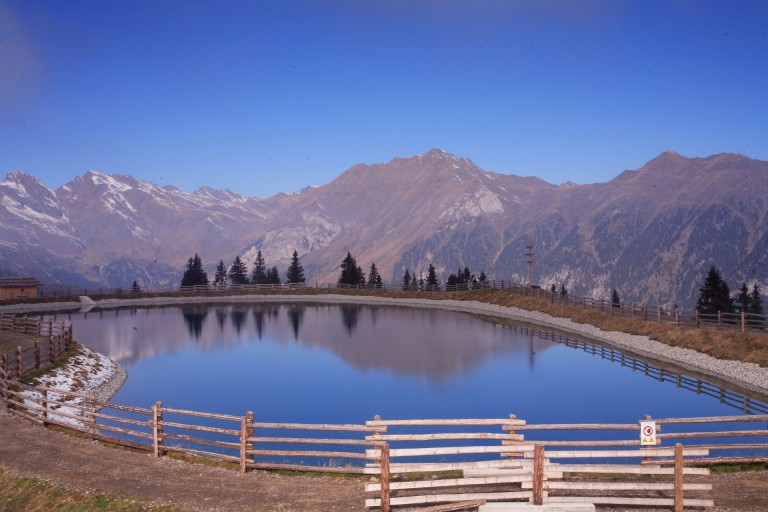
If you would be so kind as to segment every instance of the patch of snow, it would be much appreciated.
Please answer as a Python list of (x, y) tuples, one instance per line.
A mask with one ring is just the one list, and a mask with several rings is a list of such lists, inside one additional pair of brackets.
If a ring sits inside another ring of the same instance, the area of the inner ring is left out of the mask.
[[(119, 370), (119, 365), (107, 357), (86, 347), (80, 346), (78, 355), (71, 357), (67, 365), (36, 379), (33, 384), (57, 390), (57, 392), (48, 391), (48, 399), (59, 403), (49, 405), (47, 413), (49, 418), (67, 424), (83, 428), (84, 422), (78, 419), (56, 414), (57, 411), (72, 416), (82, 416), (82, 410), (78, 406), (82, 407), (85, 402), (85, 398), (70, 396), (71, 391), (83, 394), (95, 393), (112, 379)], [(25, 391), (20, 395), (27, 398), (42, 399), (42, 394), (37, 391)], [(33, 411), (37, 409), (37, 403), (30, 400), (25, 400), (25, 405)]]

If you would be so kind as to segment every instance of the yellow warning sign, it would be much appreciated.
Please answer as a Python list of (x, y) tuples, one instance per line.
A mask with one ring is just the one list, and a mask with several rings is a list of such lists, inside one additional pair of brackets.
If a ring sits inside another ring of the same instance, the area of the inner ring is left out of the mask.
[(640, 438), (642, 446), (646, 446), (650, 445), (654, 446), (657, 444), (656, 433), (656, 426), (654, 421), (640, 421)]

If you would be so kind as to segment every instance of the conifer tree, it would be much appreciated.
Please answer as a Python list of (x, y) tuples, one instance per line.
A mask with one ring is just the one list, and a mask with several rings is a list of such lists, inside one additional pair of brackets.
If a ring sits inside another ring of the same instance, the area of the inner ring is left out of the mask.
[(481, 271), (480, 275), (479, 275), (478, 279), (479, 283), (480, 281), (481, 287), (484, 286), (487, 280), (487, 278), (484, 272), (485, 271)]
[(294, 250), (291, 263), (287, 271), (286, 277), (287, 279), (286, 283), (305, 283), (305, 278), (303, 269), (299, 261), (298, 252)]
[(406, 269), (403, 276), (403, 289), (407, 290), (410, 286), (411, 281), (411, 277), (410, 273), (408, 269)]
[(131, 291), (132, 289), (132, 293), (139, 293), (140, 291), (140, 287), (137, 281), (135, 280), (134, 279), (132, 286)]
[(204, 271), (201, 259), (196, 253), (194, 258), (189, 258), (181, 282), (181, 286), (193, 286), (208, 285), (209, 281), (206, 272)]
[(736, 307), (739, 312), (750, 313), (752, 308), (752, 296), (746, 283), (742, 282), (739, 293), (736, 299)]
[(429, 264), (427, 277), (426, 284), (436, 290), (439, 290), (439, 281), (436, 275), (436, 270), (433, 264)]
[(700, 295), (697, 304), (697, 310), (702, 314), (717, 314), (718, 311), (725, 313), (733, 313), (733, 300), (730, 296), (730, 290), (726, 282), (724, 281), (719, 272), (714, 266), (711, 266), (706, 279), (700, 290)]
[(368, 286), (373, 288), (382, 287), (383, 282), (381, 277), (376, 267), (375, 262), (373, 262), (370, 268), (367, 283), (368, 281)]
[(272, 266), (267, 272), (266, 277), (266, 284), (274, 284), (278, 285), (281, 284), (281, 281), (278, 270), (276, 266)]
[(561, 284), (560, 292), (561, 296), (567, 296), (567, 292), (566, 288), (564, 284)]
[(251, 276), (251, 282), (255, 284), (266, 284), (267, 280), (266, 267), (265, 260), (260, 250), (258, 250)]
[(354, 257), (352, 257), (349, 251), (347, 255), (343, 260), (340, 267), (341, 269), (341, 273), (338, 282), (341, 285), (353, 285), (365, 284), (365, 276), (362, 270), (358, 265)]
[(222, 259), (217, 266), (214, 277), (213, 286), (225, 286), (227, 282), (228, 275), (227, 268)]
[(751, 306), (750, 313), (759, 315), (763, 315), (765, 314), (759, 286), (756, 282), (753, 286), (751, 300)]
[(247, 268), (245, 264), (238, 255), (236, 257), (229, 270), (229, 277), (233, 285), (239, 285), (248, 284), (248, 279)]
[(613, 288), (611, 296), (611, 303), (613, 307), (619, 307), (621, 303), (620, 297), (618, 291), (614, 288)]

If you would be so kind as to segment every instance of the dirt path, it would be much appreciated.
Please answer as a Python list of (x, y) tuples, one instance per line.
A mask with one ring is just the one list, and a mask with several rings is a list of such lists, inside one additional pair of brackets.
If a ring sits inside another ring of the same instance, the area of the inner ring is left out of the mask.
[[(159, 504), (171, 505), (188, 510), (278, 512), (321, 511), (364, 511), (363, 479), (348, 479), (337, 477), (282, 476), (264, 472), (253, 472), (243, 475), (231, 470), (205, 466), (167, 459), (156, 459), (148, 455), (103, 446), (97, 443), (46, 429), (0, 411), (0, 463), (20, 475), (39, 478), (64, 487)], [(716, 507), (707, 512), (768, 512), (768, 471), (743, 473), (717, 474), (702, 480), (713, 483)]]
[(51, 431), (0, 411), (0, 463), (22, 476), (36, 477), (64, 487), (160, 504), (171, 505), (190, 510), (274, 511), (279, 512), (319, 511), (347, 511), (364, 510), (363, 480), (328, 477), (284, 476), (263, 472), (251, 472), (245, 475), (230, 470), (165, 459), (156, 459), (148, 455), (102, 446), (90, 440), (77, 439), (62, 433)]

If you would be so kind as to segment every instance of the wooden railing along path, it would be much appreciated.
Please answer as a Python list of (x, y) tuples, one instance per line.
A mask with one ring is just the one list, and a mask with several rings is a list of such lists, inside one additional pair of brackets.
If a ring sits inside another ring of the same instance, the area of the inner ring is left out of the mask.
[(377, 476), (380, 482), (365, 484), (366, 492), (375, 494), (365, 502), (371, 509), (503, 500), (548, 503), (564, 501), (633, 506), (707, 507), (713, 505), (707, 482), (689, 480), (709, 474), (707, 467), (690, 467), (718, 463), (768, 462), (768, 415), (656, 419), (656, 446), (640, 447), (639, 422), (622, 424), (531, 424), (514, 416), (499, 419), (385, 420), (378, 418), (358, 424), (314, 424), (261, 422), (250, 412), (240, 416), (169, 408), (159, 402), (146, 408), (99, 401), (92, 395), (27, 385), (10, 379), (0, 368), (0, 395), (8, 412), (37, 423), (61, 426), (84, 433), (91, 438), (144, 450), (158, 457), (172, 454), (223, 461), (242, 471), (275, 469)]
[(18, 346), (15, 350), (2, 354), (0, 365), (4, 372), (10, 376), (21, 378), (34, 371), (40, 370), (44, 366), (60, 359), (69, 348), (73, 341), (72, 326), (63, 321), (43, 320), (33, 317), (6, 315), (0, 314), (0, 337), (6, 332), (12, 332), (39, 337), (28, 347)]

